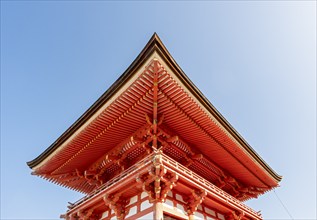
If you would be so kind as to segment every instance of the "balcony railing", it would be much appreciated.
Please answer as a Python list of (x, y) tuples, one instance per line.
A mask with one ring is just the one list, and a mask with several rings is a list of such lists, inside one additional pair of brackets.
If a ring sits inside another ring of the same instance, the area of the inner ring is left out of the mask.
[[(257, 217), (261, 218), (261, 214), (255, 211), (234, 197), (224, 191), (208, 181), (174, 160), (164, 154), (160, 154), (162, 159), (163, 165), (166, 165), (167, 168), (180, 174), (189, 179), (193, 182), (197, 184), (202, 186), (208, 192), (218, 196), (227, 202), (235, 205), (241, 209), (250, 213)], [(114, 185), (119, 182), (123, 182), (126, 178), (130, 177), (141, 169), (149, 165), (153, 162), (154, 158), (157, 154), (153, 153), (146, 157), (136, 163), (118, 175), (102, 185), (91, 193), (87, 195), (68, 207), (70, 211), (86, 201), (96, 196), (101, 192)]]
[(112, 186), (116, 183), (125, 179), (135, 173), (141, 168), (145, 167), (152, 162), (152, 160), (154, 156), (154, 154), (151, 154), (136, 163), (132, 166), (122, 172), (107, 182), (102, 185), (98, 188), (74, 203), (73, 205), (68, 206), (69, 210), (70, 210), (76, 207), (85, 201), (91, 198), (95, 195), (96, 195), (100, 192)]
[(213, 193), (222, 197), (228, 202), (230, 202), (234, 204), (240, 208), (244, 210), (246, 210), (255, 215), (259, 217), (262, 215), (249, 207), (244, 204), (244, 203), (232, 196), (213, 184), (208, 181), (187, 168), (186, 167), (167, 156), (163, 154), (162, 153), (163, 162), (169, 165), (173, 168), (175, 168), (177, 172), (182, 173), (188, 177), (190, 177), (192, 181), (197, 182), (203, 185), (204, 187), (205, 188)]

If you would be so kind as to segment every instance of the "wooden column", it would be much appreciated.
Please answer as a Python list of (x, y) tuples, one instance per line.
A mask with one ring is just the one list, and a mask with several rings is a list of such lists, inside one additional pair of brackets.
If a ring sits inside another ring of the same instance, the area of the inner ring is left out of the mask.
[(156, 220), (163, 220), (163, 207), (162, 202), (155, 202), (153, 206), (153, 219)]
[(190, 220), (194, 220), (195, 218), (194, 214), (190, 214), (188, 219)]
[(196, 190), (194, 189), (193, 188), (192, 193), (190, 200), (188, 201), (187, 208), (187, 213), (189, 217), (189, 220), (195, 220), (194, 213), (197, 209), (200, 204), (202, 204), (203, 201), (207, 195), (207, 193), (204, 189), (200, 189)]

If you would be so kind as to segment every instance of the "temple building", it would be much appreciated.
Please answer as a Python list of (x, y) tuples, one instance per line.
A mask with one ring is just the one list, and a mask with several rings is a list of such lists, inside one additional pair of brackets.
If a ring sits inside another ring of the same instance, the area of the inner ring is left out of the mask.
[(145, 47), (129, 67), (107, 91), (67, 130), (50, 146), (35, 159), (27, 163), (33, 174), (59, 185), (86, 194), (83, 198), (69, 205), (66, 213), (62, 214), (61, 218), (72, 220), (148, 219), (165, 220), (175, 219), (240, 220), (262, 219), (261, 214), (244, 204), (245, 200), (257, 198), (277, 186), (282, 177), (275, 172), (238, 133), (188, 78), (169, 53), (157, 35), (155, 33)]

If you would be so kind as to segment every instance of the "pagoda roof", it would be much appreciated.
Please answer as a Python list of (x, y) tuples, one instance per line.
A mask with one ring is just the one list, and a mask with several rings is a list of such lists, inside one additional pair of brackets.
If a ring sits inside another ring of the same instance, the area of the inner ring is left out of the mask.
[[(143, 116), (152, 114), (152, 106), (149, 104), (153, 98), (152, 79), (145, 69), (157, 62), (164, 71), (164, 76), (159, 77), (158, 114), (164, 115), (164, 126), (177, 135), (189, 145), (196, 149), (235, 178), (247, 185), (270, 189), (277, 186), (282, 177), (275, 172), (255, 151), (210, 102), (193, 83), (182, 70), (167, 50), (156, 33), (154, 34), (141, 52), (129, 67), (97, 101), (49, 147), (37, 157), (26, 163), (35, 174), (54, 181), (54, 175), (62, 175), (79, 170), (84, 170), (110, 150), (128, 140), (135, 131), (146, 124)], [(92, 190), (82, 190), (83, 181), (68, 185), (66, 183), (60, 184), (86, 193)]]

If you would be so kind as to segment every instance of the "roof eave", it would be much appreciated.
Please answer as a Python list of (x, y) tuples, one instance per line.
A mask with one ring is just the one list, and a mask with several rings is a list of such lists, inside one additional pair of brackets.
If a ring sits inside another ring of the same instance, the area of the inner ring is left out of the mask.
[(193, 83), (187, 76), (173, 58), (168, 51), (156, 33), (155, 32), (149, 41), (137, 57), (127, 69), (91, 107), (78, 119), (50, 146), (42, 153), (37, 157), (31, 161), (27, 162), (27, 165), (32, 169), (38, 165), (57, 149), (61, 146), (62, 143), (72, 136), (74, 132), (78, 129), (103, 105), (122, 87), (139, 68), (146, 59), (154, 52), (156, 52), (165, 59), (166, 64), (174, 71), (182, 82), (199, 101), (221, 124), (239, 143), (275, 180), (277, 183), (281, 181), (282, 177), (275, 172), (255, 151), (237, 131), (232, 126), (210, 102)]
[(66, 140), (94, 114), (98, 109), (118, 91), (125, 82), (129, 80), (129, 79), (142, 63), (143, 60), (146, 60), (147, 57), (151, 55), (153, 51), (157, 48), (156, 44), (158, 37), (156, 33), (155, 33), (141, 52), (122, 75), (111, 85), (94, 104), (68, 128), (58, 139), (54, 142), (42, 153), (37, 157), (26, 164), (32, 169), (43, 161), (46, 157), (52, 153)]

